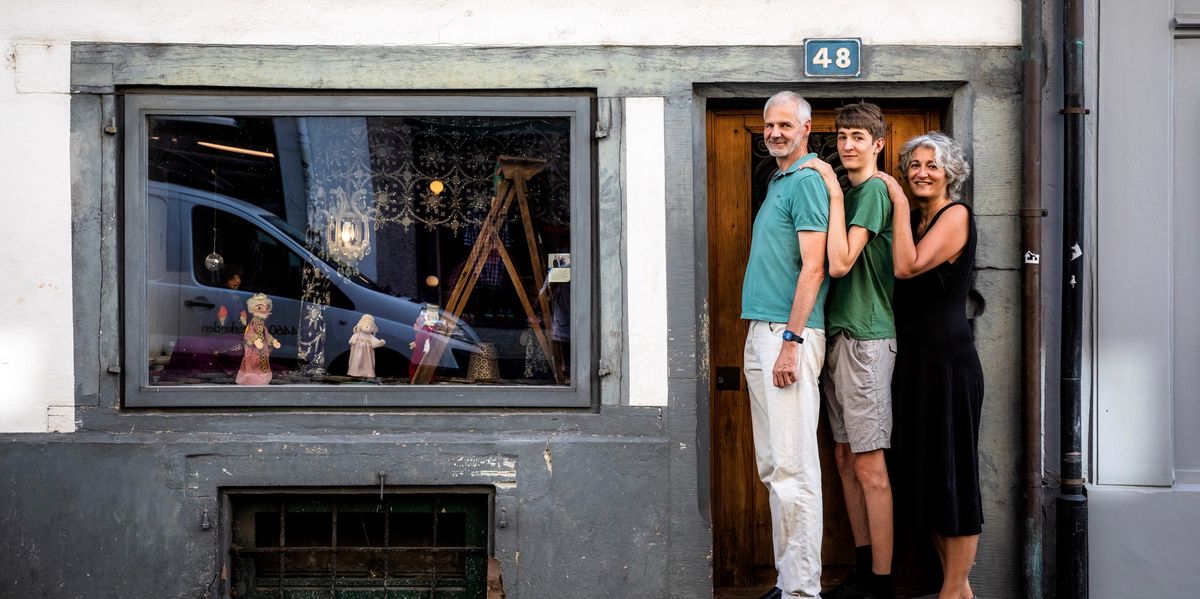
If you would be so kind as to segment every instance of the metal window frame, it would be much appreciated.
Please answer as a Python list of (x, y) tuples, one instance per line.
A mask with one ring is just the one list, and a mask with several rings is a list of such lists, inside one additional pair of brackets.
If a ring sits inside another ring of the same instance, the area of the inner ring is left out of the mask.
[[(123, 405), (132, 408), (288, 407), (297, 408), (457, 407), (590, 408), (596, 399), (595, 328), (598, 321), (594, 299), (595, 261), (593, 254), (595, 225), (593, 193), (594, 145), (591, 137), (595, 94), (566, 92), (553, 95), (457, 95), (261, 94), (149, 93), (126, 92), (123, 97), (123, 206), (121, 210), (123, 229)], [(240, 386), (232, 385), (150, 386), (148, 365), (147, 232), (146, 172), (148, 164), (147, 115), (192, 114), (200, 112), (247, 116), (429, 116), (566, 117), (571, 120), (570, 235), (573, 267), (571, 295), (571, 384), (567, 386), (467, 385), (394, 385), (365, 388), (361, 386), (305, 385)]]

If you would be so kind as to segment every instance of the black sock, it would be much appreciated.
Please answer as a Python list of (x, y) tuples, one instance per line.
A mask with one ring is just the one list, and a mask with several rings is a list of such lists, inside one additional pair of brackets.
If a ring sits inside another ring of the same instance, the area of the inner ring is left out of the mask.
[(856, 570), (862, 574), (868, 574), (872, 573), (872, 552), (871, 545), (855, 546), (856, 566)]
[(892, 587), (891, 574), (878, 574), (872, 573), (871, 582), (871, 587), (872, 593), (879, 597), (890, 597)]

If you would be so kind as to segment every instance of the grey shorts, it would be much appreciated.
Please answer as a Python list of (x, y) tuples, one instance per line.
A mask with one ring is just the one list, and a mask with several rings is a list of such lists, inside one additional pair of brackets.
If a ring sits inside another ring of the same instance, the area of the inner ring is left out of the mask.
[(893, 420), (891, 386), (896, 354), (896, 339), (860, 340), (854, 339), (840, 331), (829, 342), (825, 367), (822, 377), (822, 387), (825, 394), (832, 434), (836, 442), (849, 444), (855, 454), (889, 447)]

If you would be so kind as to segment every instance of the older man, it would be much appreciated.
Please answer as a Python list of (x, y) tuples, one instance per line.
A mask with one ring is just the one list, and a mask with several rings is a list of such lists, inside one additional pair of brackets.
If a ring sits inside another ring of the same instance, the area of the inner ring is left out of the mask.
[(816, 597), (820, 594), (822, 522), (821, 476), (816, 435), (820, 400), (817, 382), (825, 359), (824, 306), (826, 291), (825, 263), (829, 197), (819, 173), (799, 166), (814, 156), (806, 151), (811, 125), (811, 108), (803, 98), (792, 92), (779, 92), (767, 102), (764, 112), (764, 140), (777, 165), (753, 226), (751, 249), (744, 281), (741, 318), (750, 320), (744, 355), (746, 379), (749, 389), (756, 460), (760, 478), (768, 490), (772, 522), (773, 550), (778, 576), (776, 586), (763, 599), (785, 596)]

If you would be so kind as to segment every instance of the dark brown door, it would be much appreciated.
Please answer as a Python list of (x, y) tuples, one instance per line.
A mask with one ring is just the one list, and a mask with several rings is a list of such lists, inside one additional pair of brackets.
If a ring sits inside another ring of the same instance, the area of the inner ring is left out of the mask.
[[(756, 477), (748, 398), (741, 372), (743, 343), (748, 325), (739, 318), (742, 281), (750, 245), (752, 219), (765, 194), (766, 183), (775, 166), (762, 141), (762, 109), (710, 111), (707, 116), (709, 282), (711, 358), (710, 382), (712, 451), (710, 455), (714, 556), (714, 588), (768, 587), (775, 581), (767, 491)], [(823, 413), (820, 430), (825, 514), (825, 538), (822, 552), (826, 585), (839, 580), (853, 563), (853, 542), (844, 512), (842, 493), (833, 458), (833, 445)], [(885, 108), (887, 131), (880, 167), (893, 175), (900, 145), (910, 137), (939, 127), (938, 109)], [(813, 130), (808, 147), (840, 170), (833, 125), (834, 110), (813, 111)]]

